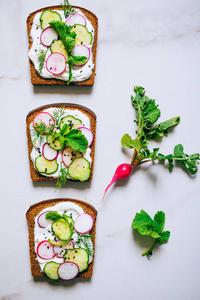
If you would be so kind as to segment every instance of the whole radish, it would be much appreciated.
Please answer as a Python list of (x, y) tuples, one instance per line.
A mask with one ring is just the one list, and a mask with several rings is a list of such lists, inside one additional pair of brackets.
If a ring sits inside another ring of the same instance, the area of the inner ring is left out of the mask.
[(136, 163), (132, 164), (134, 165), (125, 163), (119, 165), (116, 170), (112, 179), (110, 183), (106, 188), (103, 196), (102, 201), (103, 203), (104, 198), (106, 194), (106, 193), (112, 184), (116, 181), (120, 179), (124, 179), (129, 177), (131, 174), (133, 166), (134, 168), (137, 164), (137, 161)]

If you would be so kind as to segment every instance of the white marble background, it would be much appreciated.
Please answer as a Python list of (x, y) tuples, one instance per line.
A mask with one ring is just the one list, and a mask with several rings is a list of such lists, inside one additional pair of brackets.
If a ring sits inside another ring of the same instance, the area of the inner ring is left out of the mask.
[[(89, 88), (73, 87), (33, 87), (30, 82), (26, 25), (26, 19), (29, 13), (44, 6), (60, 4), (54, 0), (16, 1), (0, 1), (1, 13), (0, 23), (1, 33), (0, 62), (1, 121), (1, 162), (0, 183), (1, 201), (0, 294), (0, 300), (54, 299), (139, 300), (197, 300), (200, 296), (200, 254), (199, 222), (200, 200), (200, 174), (192, 178), (178, 167), (170, 175), (167, 169), (160, 165), (146, 165), (137, 170), (129, 179), (118, 183), (110, 189), (103, 205), (98, 204), (118, 164), (131, 161), (132, 152), (121, 150), (120, 141), (123, 134), (128, 133), (134, 136), (135, 128), (133, 123), (134, 115), (130, 100), (134, 85), (141, 85), (145, 87), (149, 96), (156, 99), (162, 113), (161, 121), (180, 114), (182, 122), (160, 143), (151, 145), (160, 147), (162, 153), (170, 153), (176, 144), (183, 143), (186, 153), (200, 152), (199, 123), (200, 89), (200, 0), (143, 0), (107, 1), (77, 0), (71, 4), (84, 7), (94, 12), (99, 18), (99, 31), (97, 61), (97, 73), (94, 86)], [(30, 272), (27, 224), (25, 214), (30, 205), (42, 200), (59, 197), (68, 197), (80, 199), (90, 202), (99, 210), (98, 216), (96, 244), (96, 257), (92, 281), (77, 279), (71, 282), (61, 283), (33, 279)], [(30, 178), (27, 153), (25, 119), (30, 110), (42, 105), (57, 102), (69, 102), (82, 104), (94, 110), (98, 117), (96, 155), (93, 183), (69, 184), (54, 194), (54, 185), (45, 183), (33, 184)], [(131, 225), (134, 215), (142, 209), (146, 210), (152, 217), (159, 210), (163, 210), (166, 215), (165, 229), (172, 232), (168, 243), (156, 249), (151, 261), (140, 255), (152, 243), (132, 232)]]

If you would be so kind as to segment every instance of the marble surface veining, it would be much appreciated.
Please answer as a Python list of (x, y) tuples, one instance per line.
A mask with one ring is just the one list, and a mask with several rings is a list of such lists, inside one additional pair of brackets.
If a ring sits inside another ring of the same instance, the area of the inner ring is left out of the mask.
[[(161, 111), (160, 122), (174, 116), (181, 116), (181, 123), (160, 141), (151, 143), (150, 148), (159, 147), (161, 152), (167, 154), (172, 152), (175, 144), (182, 143), (186, 153), (200, 152), (199, 124), (200, 98), (200, 0), (142, 0), (106, 1), (78, 0), (72, 4), (84, 7), (96, 14), (99, 20), (98, 43), (95, 83), (93, 87), (32, 87), (30, 80), (28, 54), (28, 42), (26, 28), (26, 19), (31, 12), (45, 6), (60, 4), (54, 0), (16, 1), (12, 0), (8, 2), (1, 0), (2, 11), (0, 20), (1, 34), (0, 61), (1, 121), (1, 158), (0, 187), (1, 215), (0, 222), (2, 230), (0, 253), (0, 300), (50, 299), (67, 299), (142, 300), (198, 300), (200, 295), (199, 272), (200, 260), (198, 250), (200, 246), (199, 232), (200, 188), (200, 174), (189, 176), (178, 167), (170, 174), (165, 166), (147, 164), (137, 169), (129, 179), (117, 183), (110, 188), (102, 205), (101, 200), (105, 187), (109, 183), (118, 164), (131, 161), (132, 150), (121, 149), (120, 141), (123, 134), (127, 133), (134, 137), (135, 132), (134, 115), (130, 99), (134, 85), (145, 86), (147, 96), (155, 98)], [(33, 279), (30, 270), (28, 232), (25, 214), (30, 205), (42, 200), (61, 197), (81, 199), (94, 205), (98, 211), (96, 246), (96, 253), (93, 276), (91, 280), (76, 279), (70, 282), (52, 282), (47, 279)], [(55, 193), (53, 183), (33, 183), (30, 178), (26, 136), (26, 116), (29, 111), (41, 105), (61, 102), (68, 102), (82, 104), (93, 110), (97, 115), (97, 136), (94, 175), (92, 183), (70, 183)], [(153, 217), (158, 210), (163, 210), (166, 216), (165, 229), (172, 232), (167, 244), (157, 247), (151, 259), (142, 258), (141, 253), (149, 247), (152, 241), (144, 238), (132, 230), (131, 225), (134, 215), (143, 208)]]

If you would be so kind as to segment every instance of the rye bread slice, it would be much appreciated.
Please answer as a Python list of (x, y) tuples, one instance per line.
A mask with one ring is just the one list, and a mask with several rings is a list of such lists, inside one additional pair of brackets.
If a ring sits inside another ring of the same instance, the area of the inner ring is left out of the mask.
[(42, 273), (38, 262), (36, 259), (37, 256), (35, 252), (34, 233), (35, 221), (35, 217), (44, 209), (55, 205), (60, 202), (72, 202), (80, 206), (84, 211), (85, 212), (89, 214), (93, 217), (94, 223), (93, 227), (90, 233), (92, 237), (93, 246), (94, 250), (94, 255), (92, 263), (90, 263), (87, 269), (81, 273), (78, 274), (78, 277), (85, 278), (90, 278), (92, 277), (94, 261), (95, 253), (95, 244), (96, 224), (97, 210), (91, 205), (83, 201), (74, 199), (66, 198), (57, 198), (59, 199), (55, 199), (45, 200), (31, 205), (26, 214), (26, 218), (28, 223), (29, 239), (29, 250), (30, 254), (31, 272), (33, 277), (46, 277), (46, 276), (43, 272)]
[[(70, 85), (74, 85), (89, 86), (93, 85), (95, 76), (96, 74), (96, 61), (97, 47), (98, 25), (98, 19), (95, 14), (84, 8), (76, 6), (72, 6), (73, 9), (79, 9), (86, 17), (91, 23), (94, 29), (94, 37), (92, 49), (94, 67), (90, 78), (84, 81), (78, 82), (71, 82)], [(50, 79), (42, 78), (35, 69), (35, 68), (29, 57), (31, 80), (31, 81), (33, 85), (67, 85), (67, 83), (68, 82), (57, 79)], [(27, 29), (29, 45), (29, 51), (32, 45), (32, 40), (30, 36), (30, 34), (34, 17), (38, 12), (41, 12), (47, 9), (54, 10), (62, 10), (61, 6), (48, 6), (50, 7), (45, 7), (33, 12), (28, 16), (27, 21)]]
[[(26, 127), (28, 146), (28, 152), (30, 171), (31, 179), (34, 181), (52, 181), (56, 182), (57, 180), (56, 178), (50, 177), (46, 177), (36, 171), (36, 170), (31, 159), (31, 154), (33, 147), (31, 139), (30, 130), (30, 125), (33, 121), (34, 117), (45, 109), (47, 109), (51, 107), (60, 108), (62, 107), (70, 110), (74, 110), (77, 109), (89, 117), (90, 121), (90, 126), (94, 136), (93, 142), (90, 148), (91, 148), (91, 157), (92, 161), (91, 164), (91, 175), (88, 181), (91, 181), (93, 177), (94, 161), (95, 157), (95, 153), (96, 131), (96, 116), (94, 112), (88, 108), (84, 106), (76, 104), (68, 103), (55, 103), (53, 104), (45, 105), (37, 108), (29, 112), (26, 118)], [(74, 182), (74, 179), (70, 181)]]

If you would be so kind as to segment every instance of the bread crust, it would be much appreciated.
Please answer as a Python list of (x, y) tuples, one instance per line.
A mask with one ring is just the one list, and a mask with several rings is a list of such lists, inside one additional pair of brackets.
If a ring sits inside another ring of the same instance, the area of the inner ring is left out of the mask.
[(57, 203), (64, 202), (72, 202), (80, 206), (84, 211), (92, 216), (94, 221), (93, 227), (90, 233), (92, 237), (94, 251), (94, 255), (93, 260), (89, 265), (87, 269), (81, 273), (79, 273), (77, 277), (86, 278), (91, 278), (92, 276), (94, 263), (95, 251), (95, 244), (96, 224), (97, 212), (95, 208), (90, 204), (86, 202), (80, 200), (67, 198), (59, 198), (57, 199), (51, 199), (42, 201), (34, 204), (30, 206), (26, 213), (26, 218), (28, 223), (29, 239), (30, 262), (31, 266), (31, 273), (33, 277), (46, 277), (46, 276), (43, 272), (42, 273), (38, 262), (36, 259), (37, 256), (35, 252), (34, 234), (35, 222), (35, 218), (43, 209), (56, 205)]
[[(31, 179), (36, 182), (39, 181), (51, 181), (56, 182), (57, 180), (56, 178), (50, 177), (46, 177), (41, 174), (38, 173), (34, 167), (34, 165), (31, 159), (31, 154), (33, 147), (31, 139), (30, 129), (30, 125), (33, 121), (33, 120), (38, 113), (42, 112), (42, 111), (51, 107), (60, 108), (62, 107), (68, 109), (73, 110), (77, 109), (89, 117), (90, 121), (91, 130), (92, 130), (94, 136), (92, 145), (91, 146), (91, 160), (92, 158), (91, 167), (91, 175), (88, 181), (91, 181), (93, 177), (94, 164), (95, 154), (96, 132), (96, 115), (93, 111), (86, 107), (81, 105), (69, 103), (53, 103), (55, 104), (44, 105), (33, 110), (29, 112), (26, 118), (26, 130), (27, 134), (28, 150), (28, 154), (30, 170)], [(67, 180), (72, 182), (76, 182), (78, 181), (71, 180)]]
[[(70, 82), (70, 85), (90, 86), (94, 84), (94, 80), (96, 73), (96, 61), (97, 47), (98, 25), (98, 19), (95, 14), (84, 8), (76, 6), (72, 6), (73, 9), (79, 9), (86, 17), (91, 23), (94, 29), (94, 39), (92, 47), (93, 61), (94, 67), (92, 71), (92, 74), (90, 78), (84, 81), (78, 82)], [(66, 83), (68, 82), (57, 79), (50, 79), (42, 78), (37, 72), (32, 62), (29, 57), (31, 80), (31, 81), (33, 85), (60, 85), (64, 86), (68, 84)], [(30, 36), (30, 34), (34, 17), (38, 12), (41, 12), (47, 9), (54, 10), (62, 10), (61, 6), (49, 6), (37, 10), (33, 12), (28, 16), (27, 21), (27, 29), (29, 45), (29, 51), (32, 45), (32, 40)]]

